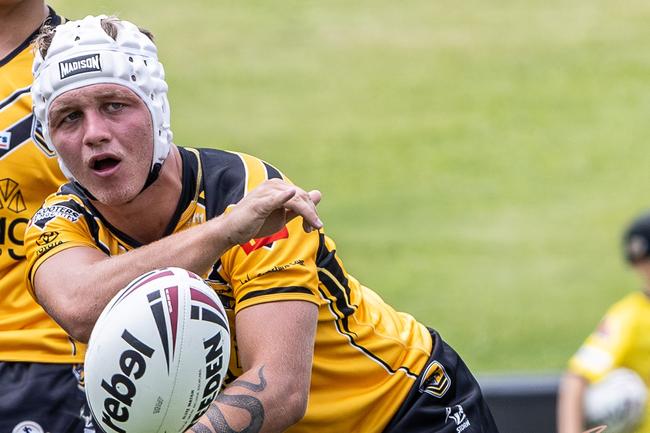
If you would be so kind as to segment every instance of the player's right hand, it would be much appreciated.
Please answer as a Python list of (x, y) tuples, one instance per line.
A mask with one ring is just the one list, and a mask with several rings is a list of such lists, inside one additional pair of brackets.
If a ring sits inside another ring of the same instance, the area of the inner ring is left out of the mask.
[(316, 208), (322, 197), (320, 191), (314, 190), (307, 192), (301, 188), (279, 179), (271, 179), (264, 182), (254, 189), (235, 205), (230, 210), (224, 217), (223, 223), (225, 228), (227, 237), (234, 245), (243, 244), (255, 238), (269, 236), (281, 230), (289, 221), (298, 216), (303, 217), (303, 227), (306, 232), (322, 228), (323, 224), (319, 218)]

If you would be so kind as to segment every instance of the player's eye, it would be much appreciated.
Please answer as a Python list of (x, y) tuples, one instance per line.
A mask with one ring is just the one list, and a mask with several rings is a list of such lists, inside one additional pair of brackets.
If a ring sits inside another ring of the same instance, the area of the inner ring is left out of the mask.
[(60, 118), (60, 122), (57, 123), (61, 124), (66, 124), (71, 123), (77, 120), (82, 116), (81, 112), (77, 111), (73, 111), (73, 112), (68, 113)]
[(119, 111), (125, 107), (127, 105), (126, 104), (119, 102), (110, 102), (106, 104), (106, 107), (109, 112), (115, 112)]

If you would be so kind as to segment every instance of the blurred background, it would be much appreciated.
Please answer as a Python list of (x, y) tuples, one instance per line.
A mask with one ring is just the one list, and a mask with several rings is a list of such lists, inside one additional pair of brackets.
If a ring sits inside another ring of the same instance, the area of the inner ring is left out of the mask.
[(50, 5), (69, 19), (97, 13), (115, 14), (154, 31), (169, 85), (175, 141), (178, 145), (221, 148), (251, 153), (272, 163), (305, 189), (319, 188), (325, 195), (320, 210), (328, 234), (334, 238), (348, 271), (399, 309), (407, 311), (439, 331), (476, 373), (558, 373), (612, 302), (641, 285), (620, 259), (620, 231), (639, 211), (649, 208), (650, 154), (647, 150), (650, 112), (649, 70), (650, 2), (642, 0), (491, 0), (410, 0), (247, 1), (191, 0), (169, 2), (148, 0), (53, 0)]

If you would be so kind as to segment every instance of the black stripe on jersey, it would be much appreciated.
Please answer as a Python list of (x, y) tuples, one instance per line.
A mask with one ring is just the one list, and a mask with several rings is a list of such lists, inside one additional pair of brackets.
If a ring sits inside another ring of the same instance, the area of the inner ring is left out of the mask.
[(199, 162), (194, 154), (182, 148), (179, 148), (179, 152), (182, 160), (182, 186), (181, 195), (174, 214), (165, 230), (164, 235), (166, 236), (173, 233), (183, 213), (192, 202), (194, 199), (196, 191), (196, 179), (198, 171), (198, 164)]
[[(356, 334), (347, 329), (347, 317), (345, 318), (336, 320), (335, 323), (337, 330), (340, 334), (348, 338), (349, 343), (379, 364), (390, 373), (393, 374), (400, 370), (404, 371), (409, 376), (415, 379), (418, 375), (410, 370), (408, 367), (402, 366), (394, 370), (389, 364), (369, 350), (359, 344), (355, 340)], [(332, 303), (327, 294), (323, 290), (319, 288), (322, 298), (329, 301), (330, 310), (334, 316), (338, 316), (337, 312), (332, 307)]]
[(228, 206), (236, 203), (243, 198), (246, 186), (246, 168), (240, 157), (236, 154), (220, 150), (212, 149), (199, 149), (204, 179), (203, 188), (205, 192), (206, 201), (205, 205), (206, 209), (206, 217), (208, 220), (216, 216), (221, 215)]
[(11, 138), (8, 149), (0, 149), (0, 158), (10, 151), (30, 138), (31, 138), (31, 134), (32, 124), (33, 115), (29, 115), (14, 125), (6, 131), (11, 133)]
[(331, 279), (329, 275), (321, 271), (318, 272), (320, 282), (328, 289), (330, 296), (326, 296), (327, 299), (331, 301), (334, 299), (334, 307), (332, 311), (339, 321), (341, 322), (342, 326), (346, 333), (354, 334), (349, 328), (348, 321), (348, 317), (354, 313), (356, 309), (351, 306), (350, 305), (335, 281)]
[(297, 293), (312, 294), (312, 291), (307, 288), (302, 287), (298, 286), (290, 286), (286, 287), (279, 287), (261, 290), (252, 291), (241, 298), (240, 302), (253, 298), (260, 296), (276, 294), (289, 293)]
[(6, 131), (11, 133), (11, 139), (7, 149), (0, 149), (0, 158), (31, 138), (47, 156), (52, 157), (54, 156), (54, 152), (48, 148), (42, 135), (41, 128), (36, 125), (34, 114), (30, 114), (11, 126), (11, 128)]
[(283, 179), (283, 178), (280, 172), (272, 166), (265, 162), (263, 162), (263, 164), (266, 170), (267, 175), (267, 179)]
[[(350, 290), (347, 279), (335, 256), (336, 250), (328, 251), (325, 245), (325, 239), (324, 234), (320, 233), (320, 243), (317, 255), (317, 262), (319, 279), (322, 284), (319, 288), (322, 298), (328, 301), (330, 310), (336, 318), (335, 323), (338, 332), (347, 337), (351, 345), (356, 348), (381, 365), (392, 374), (402, 369), (406, 374), (415, 378), (417, 375), (404, 366), (394, 369), (385, 361), (355, 341), (357, 334), (350, 330), (349, 326), (348, 317), (353, 314), (358, 306), (349, 302), (350, 294)], [(326, 288), (327, 294), (322, 288)], [(331, 276), (335, 277), (334, 281)]]
[(228, 283), (225, 278), (223, 278), (219, 272), (220, 271), (218, 271), (222, 264), (221, 262), (221, 258), (219, 258), (212, 267), (212, 268), (208, 276), (207, 280), (210, 281), (216, 282), (225, 285), (229, 284)]
[(22, 95), (26, 93), (29, 93), (30, 89), (30, 87), (26, 87), (26, 88), (16, 90), (15, 92), (8, 97), (2, 101), (0, 101), (0, 110), (12, 103)]
[(319, 246), (317, 254), (317, 267), (328, 271), (340, 284), (344, 288), (342, 293), (336, 282), (331, 280), (330, 276), (323, 272), (319, 271), (319, 279), (337, 299), (336, 304), (338, 310), (345, 316), (349, 316), (355, 311), (358, 306), (353, 305), (349, 302), (350, 294), (349, 282), (343, 270), (338, 263), (336, 259), (336, 250), (328, 251), (325, 246), (325, 234), (319, 233)]

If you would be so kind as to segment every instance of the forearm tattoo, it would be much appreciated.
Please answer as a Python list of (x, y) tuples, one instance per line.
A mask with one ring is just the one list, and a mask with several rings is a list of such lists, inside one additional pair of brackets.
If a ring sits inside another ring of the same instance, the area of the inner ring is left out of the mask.
[[(264, 420), (264, 409), (260, 400), (252, 396), (244, 394), (235, 395), (220, 393), (214, 401), (222, 404), (246, 410), (250, 416), (250, 423), (243, 430), (237, 431), (232, 428), (226, 420), (223, 414), (216, 404), (212, 404), (205, 415), (216, 433), (257, 433), (261, 430)], [(264, 365), (258, 369), (258, 373), (259, 383), (256, 384), (242, 380), (236, 380), (230, 385), (229, 390), (236, 387), (242, 387), (254, 392), (258, 393), (266, 389), (267, 383), (263, 373)], [(191, 428), (192, 433), (211, 433), (212, 431), (204, 424), (200, 422)]]

